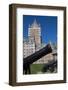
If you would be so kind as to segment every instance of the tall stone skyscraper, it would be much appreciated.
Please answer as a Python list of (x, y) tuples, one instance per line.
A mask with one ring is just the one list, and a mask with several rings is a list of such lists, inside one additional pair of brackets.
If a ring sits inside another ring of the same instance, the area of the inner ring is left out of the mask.
[(41, 45), (41, 29), (40, 24), (37, 23), (36, 18), (33, 23), (30, 25), (29, 24), (28, 32), (28, 36), (29, 38), (33, 38), (35, 42), (36, 47), (39, 47), (37, 46)]

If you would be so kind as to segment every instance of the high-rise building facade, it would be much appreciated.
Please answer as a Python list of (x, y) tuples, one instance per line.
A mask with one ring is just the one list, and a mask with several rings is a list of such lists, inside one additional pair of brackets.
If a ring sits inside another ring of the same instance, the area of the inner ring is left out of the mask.
[(41, 45), (41, 29), (40, 24), (37, 23), (36, 18), (33, 23), (30, 25), (29, 24), (28, 31), (28, 37), (33, 38), (34, 39), (36, 48), (40, 45)]

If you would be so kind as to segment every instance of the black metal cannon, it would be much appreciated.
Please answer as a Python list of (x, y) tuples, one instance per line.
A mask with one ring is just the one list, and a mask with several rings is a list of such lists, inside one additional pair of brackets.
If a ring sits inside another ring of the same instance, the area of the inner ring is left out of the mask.
[(31, 55), (23, 59), (23, 73), (27, 74), (28, 71), (30, 75), (31, 72), (30, 71), (30, 65), (34, 62), (46, 55), (52, 52), (52, 49), (50, 44), (47, 44), (46, 46), (38, 51), (37, 51)]

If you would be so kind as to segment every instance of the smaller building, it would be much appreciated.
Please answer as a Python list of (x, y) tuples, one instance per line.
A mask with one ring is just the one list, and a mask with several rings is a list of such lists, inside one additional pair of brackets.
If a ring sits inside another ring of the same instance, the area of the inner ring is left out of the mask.
[[(50, 62), (54, 60), (55, 62), (57, 59), (57, 48), (50, 42), (52, 49), (53, 50), (52, 53), (50, 53), (46, 55), (39, 59), (35, 62), (32, 64), (45, 64)], [(45, 48), (45, 44), (42, 43), (41, 46), (36, 50), (39, 50), (43, 48), (44, 46)]]
[(23, 46), (23, 50), (24, 58), (30, 55), (35, 52), (35, 42), (34, 44), (33, 39), (29, 40), (31, 39), (24, 39)]

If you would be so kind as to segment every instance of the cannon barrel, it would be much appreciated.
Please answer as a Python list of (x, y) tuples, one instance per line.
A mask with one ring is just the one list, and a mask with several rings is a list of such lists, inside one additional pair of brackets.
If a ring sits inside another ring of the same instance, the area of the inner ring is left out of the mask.
[(23, 59), (23, 65), (29, 65), (41, 58), (46, 55), (52, 52), (52, 49), (50, 44), (47, 44), (46, 46), (38, 51), (37, 51), (31, 55)]

